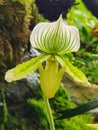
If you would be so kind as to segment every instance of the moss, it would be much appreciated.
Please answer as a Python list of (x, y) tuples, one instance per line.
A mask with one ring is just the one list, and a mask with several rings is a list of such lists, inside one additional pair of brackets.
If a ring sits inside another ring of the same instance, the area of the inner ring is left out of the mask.
[(44, 104), (43, 100), (39, 100), (39, 101), (35, 99), (29, 99), (28, 102), (32, 108), (32, 117), (35, 117), (33, 118), (32, 119), (33, 123), (32, 121), (33, 125), (32, 123), (33, 128), (35, 128), (35, 130), (37, 129), (48, 130), (49, 129), (49, 125), (46, 112), (46, 109), (43, 108), (45, 108), (45, 104)]
[(60, 120), (56, 119), (60, 116), (59, 112), (65, 110), (65, 109), (69, 109), (76, 106), (75, 104), (71, 103), (70, 98), (70, 96), (66, 89), (62, 86), (57, 93), (54, 99), (52, 99), (50, 103), (51, 103), (51, 106), (53, 110), (54, 115), (55, 123), (56, 130), (62, 130), (60, 129), (65, 130), (83, 130), (83, 129), (87, 130), (91, 130), (93, 129), (89, 129), (86, 125), (86, 123), (91, 123), (92, 119), (92, 116), (90, 115), (81, 115), (67, 119)]
[(25, 0), (4, 0), (4, 2), (0, 4), (0, 64), (0, 73), (2, 77), (0, 79), (2, 82), (2, 78), (4, 82), (4, 77), (5, 71), (6, 71), (11, 68), (15, 66), (20, 62), (21, 62), (21, 59), (25, 53), (26, 52), (30, 50), (28, 50), (30, 31), (30, 27), (31, 29), (32, 30), (35, 25), (39, 20), (39, 15), (37, 9), (35, 5), (35, 2), (31, 0), (29, 0), (29, 2)]
[(83, 115), (75, 117), (74, 117), (68, 120), (68, 119), (64, 121), (65, 123), (65, 129), (68, 130), (92, 130), (94, 129), (90, 129), (90, 128), (86, 126), (86, 124), (91, 122), (91, 115)]
[[(84, 130), (82, 129), (89, 130), (93, 130), (86, 126), (87, 123), (91, 123), (92, 121), (92, 116), (90, 115), (82, 115), (67, 119), (59, 120), (57, 119), (59, 115), (59, 111), (61, 111), (75, 106), (75, 104), (71, 103), (70, 98), (70, 97), (67, 91), (64, 87), (60, 87), (60, 88), (55, 97), (56, 98), (51, 99), (50, 102), (54, 118), (56, 130)], [(37, 96), (37, 93), (34, 93), (36, 94), (32, 96), (36, 97), (32, 99), (28, 100), (29, 103), (31, 107), (32, 108), (30, 112), (32, 116), (32, 126), (34, 130), (38, 129), (39, 130), (49, 130), (49, 124), (46, 116), (47, 116), (43, 100), (43, 98), (40, 94), (40, 99), (35, 98), (38, 97)], [(38, 94), (39, 92), (41, 93), (40, 89), (37, 90)], [(30, 119), (29, 117), (28, 121)]]
[[(47, 120), (47, 115), (45, 107), (41, 90), (40, 90), (38, 86), (38, 88), (34, 89), (35, 93), (33, 93), (33, 98), (27, 100), (27, 104), (22, 104), (22, 108), (21, 109), (17, 108), (19, 109), (16, 108), (15, 111), (9, 113), (9, 117), (5, 125), (5, 127), (7, 130), (9, 129), (14, 130), (18, 129), (19, 130), (50, 130), (49, 127), (48, 118)], [(56, 130), (89, 130), (93, 130), (86, 126), (87, 123), (91, 123), (92, 121), (92, 116), (90, 115), (82, 115), (67, 119), (62, 119), (64, 120), (58, 119), (56, 118), (58, 118), (60, 114), (58, 113), (61, 111), (75, 106), (75, 104), (71, 103), (70, 99), (69, 94), (62, 85), (58, 91), (55, 97), (56, 98), (51, 99), (50, 102), (54, 118)], [(23, 109), (22, 111), (20, 110)]]

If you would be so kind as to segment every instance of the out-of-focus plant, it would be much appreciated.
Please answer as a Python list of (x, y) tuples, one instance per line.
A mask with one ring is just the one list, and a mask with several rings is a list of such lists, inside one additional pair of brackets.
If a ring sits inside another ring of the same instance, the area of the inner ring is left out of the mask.
[(4, 92), (4, 88), (0, 89), (0, 100), (2, 96), (2, 101), (0, 101), (0, 130), (5, 130), (5, 127), (4, 127), (8, 117), (7, 105), (6, 104)]
[(84, 49), (85, 46), (85, 51), (90, 51), (88, 52), (96, 53), (98, 52), (98, 48), (97, 43), (98, 43), (98, 39), (95, 35), (94, 37), (94, 34), (97, 29), (98, 28), (94, 28), (97, 27), (98, 20), (97, 19), (86, 7), (82, 0), (76, 0), (76, 2), (80, 3), (76, 6), (73, 6), (71, 10), (68, 14), (67, 17), (67, 22), (71, 25), (76, 25), (74, 26), (78, 27), (81, 39), (81, 45)]
[(84, 49), (82, 49), (77, 52), (77, 56), (80, 56), (76, 58), (73, 58), (73, 64), (80, 68), (86, 75), (88, 78), (88, 79), (90, 82), (98, 84), (98, 54), (93, 54), (92, 52), (88, 52)]
[(98, 27), (97, 25), (98, 21), (96, 17), (88, 10), (82, 0), (77, 0), (75, 1), (79, 3), (77, 6), (73, 6), (70, 12), (68, 13), (67, 18), (67, 22), (71, 25), (76, 25), (74, 26), (78, 27), (81, 39), (81, 49), (77, 52), (74, 54), (76, 58), (77, 59), (73, 58), (73, 64), (80, 68), (81, 68), (81, 69), (87, 76), (89, 81), (95, 83), (97, 83), (98, 84), (98, 54), (97, 56), (98, 50), (98, 44), (97, 46), (98, 40), (97, 33)]
[[(79, 33), (77, 28), (73, 26), (70, 26), (66, 25), (62, 19), (62, 16), (60, 16), (58, 20), (55, 22), (48, 23), (46, 22), (36, 25), (31, 34), (30, 39), (32, 46), (37, 49), (41, 51), (42, 51), (43, 54), (41, 54), (38, 56), (26, 62), (21, 64), (10, 70), (8, 70), (5, 76), (5, 79), (9, 82), (19, 80), (25, 77), (36, 70), (38, 68), (40, 75), (40, 83), (42, 91), (43, 91), (45, 104), (46, 105), (47, 113), (50, 125), (50, 129), (53, 130), (55, 130), (55, 128), (51, 111), (49, 103), (49, 99), (54, 97), (59, 87), (59, 85), (65, 72), (71, 76), (76, 82), (83, 82), (88, 83), (88, 81), (84, 74), (77, 68), (71, 64), (67, 56), (65, 55), (68, 53), (74, 52), (78, 50), (80, 46), (80, 42)], [(44, 66), (43, 63), (43, 62), (45, 62)]]
[(97, 22), (97, 18), (94, 16), (92, 14), (86, 7), (82, 1), (83, 0), (76, 0), (77, 3), (80, 3), (76, 6), (73, 6), (71, 10), (68, 14), (67, 16), (67, 20), (69, 24), (74, 25), (77, 27), (78, 27), (79, 31), (80, 31), (81, 41), (85, 43), (85, 42), (89, 44), (90, 44), (90, 42), (94, 40), (91, 34), (92, 29), (95, 25)]

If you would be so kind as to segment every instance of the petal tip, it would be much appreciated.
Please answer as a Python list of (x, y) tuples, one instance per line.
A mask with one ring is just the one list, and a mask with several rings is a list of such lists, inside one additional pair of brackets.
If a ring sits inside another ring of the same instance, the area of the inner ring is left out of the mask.
[(13, 81), (12, 77), (9, 71), (7, 72), (6, 72), (5, 76), (5, 80), (10, 83)]

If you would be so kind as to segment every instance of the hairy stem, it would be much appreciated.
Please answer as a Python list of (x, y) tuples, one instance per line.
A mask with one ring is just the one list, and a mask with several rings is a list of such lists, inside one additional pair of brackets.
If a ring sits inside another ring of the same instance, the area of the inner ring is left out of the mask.
[(55, 128), (53, 118), (52, 113), (49, 102), (49, 99), (44, 96), (44, 99), (46, 107), (48, 117), (50, 125), (50, 130), (55, 130)]

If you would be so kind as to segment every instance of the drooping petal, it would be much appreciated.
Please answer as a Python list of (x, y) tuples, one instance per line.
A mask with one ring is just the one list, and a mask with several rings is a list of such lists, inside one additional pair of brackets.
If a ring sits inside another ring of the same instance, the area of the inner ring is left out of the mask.
[(21, 64), (20, 64), (14, 68), (7, 71), (5, 77), (5, 81), (6, 79), (9, 83), (10, 82), (14, 81), (19, 80), (26, 77), (28, 75), (33, 72), (37, 69), (39, 63), (41, 63), (46, 60), (49, 56), (50, 55), (46, 55), (42, 54), (41, 55), (37, 56), (39, 57), (33, 58), (30, 60)]
[(86, 77), (83, 72), (78, 69), (78, 68), (74, 66), (70, 63), (69, 59), (64, 56), (56, 56), (56, 58), (61, 65), (62, 66), (64, 67), (65, 65), (65, 72), (71, 76), (76, 82), (83, 82), (88, 83), (88, 81)]
[(63, 22), (61, 15), (58, 20), (55, 22), (47, 23), (49, 22), (40, 23), (37, 25), (35, 27), (32, 32), (30, 37), (30, 41), (33, 47), (34, 47), (44, 52), (58, 54), (63, 54), (71, 52), (74, 52), (78, 50), (80, 46), (80, 42), (79, 33), (77, 28), (73, 26), (70, 26), (66, 25), (64, 21)]

